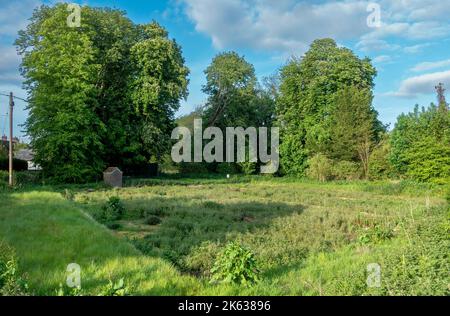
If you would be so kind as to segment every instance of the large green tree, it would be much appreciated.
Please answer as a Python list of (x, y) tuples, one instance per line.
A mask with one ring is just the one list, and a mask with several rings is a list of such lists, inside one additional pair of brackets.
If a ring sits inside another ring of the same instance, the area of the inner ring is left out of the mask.
[(254, 67), (243, 58), (234, 52), (225, 52), (216, 56), (205, 71), (206, 79), (206, 83), (203, 88), (203, 92), (208, 95), (208, 100), (204, 110), (204, 115), (205, 123), (209, 126), (216, 126), (222, 128), (229, 126), (250, 126), (253, 120), (256, 108), (254, 102), (253, 103), (256, 93), (257, 82)]
[[(206, 79), (206, 83), (202, 91), (208, 95), (208, 99), (203, 111), (204, 127), (214, 126), (221, 128), (225, 136), (225, 127), (271, 127), (274, 119), (275, 99), (273, 84), (270, 80), (266, 80), (264, 85), (259, 84), (255, 74), (255, 68), (241, 56), (234, 52), (225, 52), (217, 55), (205, 71)], [(251, 173), (256, 172), (257, 163), (246, 163), (239, 164), (238, 169), (242, 169), (245, 173)]]
[(42, 166), (46, 175), (59, 181), (70, 182), (85, 182), (98, 177), (105, 166), (116, 165), (130, 172), (136, 166), (158, 158), (169, 149), (167, 138), (173, 122), (173, 114), (178, 108), (180, 99), (187, 95), (187, 80), (188, 70), (184, 64), (180, 48), (159, 24), (136, 25), (126, 17), (124, 12), (105, 8), (81, 7), (81, 27), (68, 27), (67, 22), (68, 13), (66, 4), (58, 4), (52, 7), (42, 6), (35, 10), (26, 29), (20, 32), (16, 44), (23, 58), (21, 68), (29, 95), (29, 116), (25, 126), (31, 140), (36, 162)]
[(285, 66), (281, 70), (280, 77), (281, 81), (279, 95), (277, 102), (277, 117), (281, 130), (281, 143), (280, 147), (281, 167), (285, 173), (303, 175), (307, 166), (307, 159), (317, 153), (326, 152), (330, 142), (336, 93), (347, 86), (352, 86), (371, 91), (374, 85), (374, 79), (376, 72), (369, 59), (361, 59), (354, 55), (351, 50), (337, 46), (333, 39), (321, 39), (313, 42), (308, 52), (302, 58), (294, 58)]
[(363, 89), (353, 86), (348, 86), (343, 88), (336, 93), (334, 108), (331, 113), (330, 139), (326, 152), (330, 158), (343, 161), (360, 161), (364, 177), (369, 178), (369, 159), (372, 151), (380, 136), (381, 124), (377, 119), (377, 113), (372, 106), (372, 92), (368, 89)]

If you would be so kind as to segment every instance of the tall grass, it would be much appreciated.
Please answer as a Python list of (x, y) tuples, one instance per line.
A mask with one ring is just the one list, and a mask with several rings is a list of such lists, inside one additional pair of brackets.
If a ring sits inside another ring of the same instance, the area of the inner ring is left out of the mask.
[[(289, 178), (251, 177), (193, 177), (185, 179), (178, 176), (142, 180), (129, 180), (124, 189), (109, 189), (100, 185), (45, 187), (0, 193), (3, 202), (0, 206), (0, 236), (16, 249), (21, 269), (28, 275), (30, 286), (37, 294), (53, 295), (61, 282), (65, 282), (67, 264), (74, 262), (82, 266), (82, 287), (93, 294), (110, 280), (124, 278), (132, 294), (167, 295), (353, 295), (448, 294), (449, 248), (448, 215), (442, 189), (403, 182), (395, 183), (336, 182), (324, 184)], [(253, 252), (262, 272), (262, 281), (251, 287), (210, 283), (210, 271), (223, 247), (230, 241), (237, 241)], [(91, 218), (112, 197), (118, 197), (126, 211), (111, 231)], [(372, 289), (366, 285), (367, 267), (369, 263), (378, 263), (382, 269), (382, 287)]]

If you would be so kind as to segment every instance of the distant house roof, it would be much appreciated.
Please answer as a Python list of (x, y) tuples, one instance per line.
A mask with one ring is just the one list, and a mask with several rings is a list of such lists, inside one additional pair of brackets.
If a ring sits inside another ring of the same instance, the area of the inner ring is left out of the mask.
[[(10, 143), (9, 142), (9, 140), (7, 136), (5, 135), (4, 134), (1, 138), (1, 143), (6, 144)], [(17, 137), (13, 137), (12, 140), (12, 142), (16, 144), (20, 142), (18, 138)]]
[(32, 150), (30, 149), (21, 149), (15, 154), (15, 158), (26, 161), (32, 161), (34, 157), (34, 154)]

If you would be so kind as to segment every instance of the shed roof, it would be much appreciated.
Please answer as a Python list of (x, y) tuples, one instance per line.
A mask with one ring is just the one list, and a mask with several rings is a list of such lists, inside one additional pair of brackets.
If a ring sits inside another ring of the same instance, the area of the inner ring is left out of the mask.
[(118, 171), (121, 173), (123, 172), (118, 168), (116, 167), (110, 167), (108, 168), (103, 172), (106, 173), (112, 173)]

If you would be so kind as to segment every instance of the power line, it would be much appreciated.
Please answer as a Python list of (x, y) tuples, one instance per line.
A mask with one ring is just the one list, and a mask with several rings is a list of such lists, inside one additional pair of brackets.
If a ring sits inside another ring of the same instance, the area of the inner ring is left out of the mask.
[[(17, 99), (28, 103), (28, 100), (21, 98), (22, 97), (13, 96), (14, 99)], [(9, 97), (11, 95), (7, 94), (1, 93), (0, 94), (1, 95)]]

